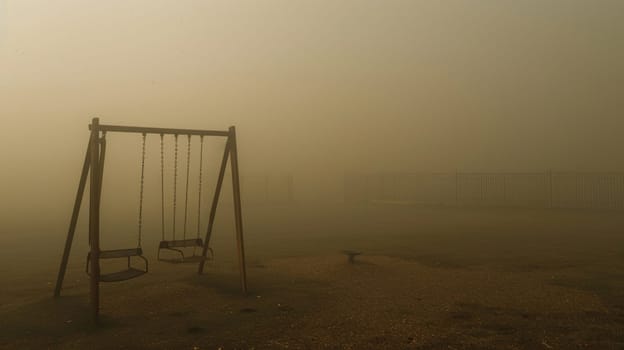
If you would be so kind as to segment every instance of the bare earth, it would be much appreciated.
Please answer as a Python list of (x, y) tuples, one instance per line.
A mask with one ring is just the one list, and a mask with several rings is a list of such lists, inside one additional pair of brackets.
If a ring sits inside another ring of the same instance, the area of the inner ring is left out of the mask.
[[(151, 274), (128, 282), (102, 285), (102, 325), (97, 329), (89, 320), (87, 279), (83, 273), (84, 247), (76, 246), (62, 298), (55, 300), (50, 298), (63, 239), (61, 234), (39, 249), (44, 253), (30, 253), (26, 259), (14, 259), (24, 254), (17, 252), (4, 257), (0, 295), (0, 348), (17, 349), (323, 349), (624, 349), (624, 238), (622, 213), (565, 211), (543, 212), (524, 210), (365, 207), (333, 209), (289, 208), (249, 208), (246, 224), (250, 292), (245, 296), (240, 293), (230, 232), (215, 239), (216, 259), (203, 276), (196, 275), (196, 266), (163, 264), (150, 256)], [(340, 249), (362, 250), (365, 254), (356, 258), (356, 264), (349, 264)], [(3, 242), (18, 249), (18, 242)]]

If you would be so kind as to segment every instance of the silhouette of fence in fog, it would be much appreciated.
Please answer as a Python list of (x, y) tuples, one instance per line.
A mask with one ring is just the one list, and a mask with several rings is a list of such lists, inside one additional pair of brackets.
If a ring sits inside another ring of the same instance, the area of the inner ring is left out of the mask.
[[(241, 199), (244, 205), (286, 205), (294, 202), (294, 180), (292, 175), (258, 174), (246, 174), (241, 176)], [(224, 203), (232, 203), (232, 198), (231, 190), (224, 185), (221, 197)]]
[(353, 203), (376, 202), (407, 204), (473, 206), (525, 207), (534, 208), (576, 208), (599, 209), (624, 209), (624, 173), (539, 172), (531, 173), (478, 173), (458, 172), (456, 173), (394, 173), (372, 174), (346, 174), (345, 179), (345, 201)]

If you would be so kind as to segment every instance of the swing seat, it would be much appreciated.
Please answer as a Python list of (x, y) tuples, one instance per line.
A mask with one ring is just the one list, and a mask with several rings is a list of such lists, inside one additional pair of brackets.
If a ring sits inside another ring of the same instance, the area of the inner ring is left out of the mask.
[(104, 250), (100, 251), (99, 259), (103, 259), (120, 258), (138, 256), (142, 256), (142, 249), (140, 248), (131, 248), (129, 249)]
[[(103, 274), (100, 274), (99, 280), (102, 282), (117, 282), (132, 279), (140, 276), (148, 272), (148, 260), (142, 256), (142, 248), (131, 248), (129, 249), (106, 250), (100, 251), (99, 258), (104, 259), (127, 258), (128, 265), (126, 270)], [(144, 269), (135, 268), (131, 266), (131, 257), (136, 257), (140, 259), (144, 262)], [(88, 253), (87, 257), (86, 272), (89, 276), (91, 275), (90, 268), (90, 263), (91, 253)]]
[(146, 271), (137, 269), (131, 267), (126, 270), (105, 274), (100, 275), (100, 282), (117, 282), (129, 280), (140, 276), (146, 273)]
[[(160, 242), (159, 247), (157, 260), (170, 263), (198, 263), (205, 260), (210, 260), (211, 258), (200, 255), (196, 255), (186, 256), (183, 250), (177, 248), (204, 248), (203, 240), (199, 238), (194, 239), (174, 240), (167, 241), (165, 240)], [(167, 250), (175, 252), (179, 255), (179, 257), (173, 258), (162, 258), (160, 253), (164, 250)], [(211, 256), (214, 254), (211, 248), (207, 248)]]
[(165, 240), (160, 242), (159, 247), (159, 249), (182, 248), (191, 247), (203, 247), (203, 240), (199, 238), (195, 238), (197, 239), (193, 239), (175, 240), (167, 241)]

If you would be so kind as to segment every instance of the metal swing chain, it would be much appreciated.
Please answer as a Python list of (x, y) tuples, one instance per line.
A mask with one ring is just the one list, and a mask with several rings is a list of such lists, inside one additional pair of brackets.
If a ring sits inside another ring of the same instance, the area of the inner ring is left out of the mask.
[(200, 137), (200, 147), (199, 170), (198, 193), (198, 202), (197, 225), (197, 235), (198, 240), (200, 238), (201, 216), (202, 189), (203, 164), (203, 147), (204, 137), (202, 134)]
[(162, 240), (165, 241), (165, 201), (164, 178), (164, 134), (160, 134), (160, 152), (161, 174), (161, 222)]
[(178, 157), (178, 136), (179, 135), (175, 134), (175, 144), (174, 167), (174, 176), (173, 199), (173, 240), (175, 240), (176, 227), (177, 195), (177, 179)]
[(142, 146), (141, 167), (140, 190), (139, 207), (138, 230), (138, 248), (141, 248), (142, 226), (143, 199), (144, 197), (144, 173), (145, 165), (146, 143), (146, 135), (144, 132), (142, 135)]
[(188, 211), (188, 204), (189, 182), (190, 166), (191, 144), (191, 135), (187, 135), (187, 146), (186, 169), (186, 178), (185, 199), (184, 216), (183, 235), (183, 239), (186, 239)]

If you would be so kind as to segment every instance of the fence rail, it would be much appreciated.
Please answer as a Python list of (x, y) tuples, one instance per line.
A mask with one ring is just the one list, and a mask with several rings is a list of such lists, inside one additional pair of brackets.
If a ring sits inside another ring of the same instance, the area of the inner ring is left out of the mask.
[[(292, 175), (288, 174), (246, 174), (241, 176), (241, 197), (243, 204), (255, 206), (270, 205), (286, 205), (294, 203), (294, 179)], [(224, 203), (231, 203), (232, 199), (232, 195), (229, 188), (225, 187), (221, 196)]]
[(455, 173), (410, 173), (346, 174), (345, 179), (345, 201), (354, 203), (361, 202), (384, 201), (434, 205), (531, 207), (554, 208), (619, 209), (624, 209), (624, 173), (533, 172), (519, 173), (479, 173), (457, 172)]

